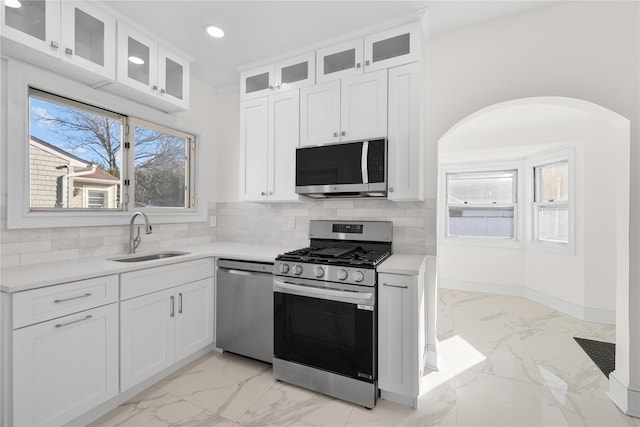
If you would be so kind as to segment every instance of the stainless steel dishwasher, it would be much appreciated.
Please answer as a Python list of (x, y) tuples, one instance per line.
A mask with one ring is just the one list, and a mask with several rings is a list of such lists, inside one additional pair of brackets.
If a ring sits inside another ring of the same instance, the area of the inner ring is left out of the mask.
[(267, 362), (272, 364), (273, 356), (273, 280), (272, 275), (273, 263), (267, 263), (219, 259), (216, 280), (217, 289), (216, 302), (216, 346), (221, 349)]

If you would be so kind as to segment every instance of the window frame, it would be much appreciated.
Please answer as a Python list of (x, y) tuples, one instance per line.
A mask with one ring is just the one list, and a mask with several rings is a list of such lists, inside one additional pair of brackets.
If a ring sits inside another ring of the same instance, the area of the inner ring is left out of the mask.
[[(452, 164), (442, 165), (439, 172), (439, 180), (438, 203), (440, 207), (438, 215), (438, 236), (439, 244), (444, 244), (506, 248), (519, 248), (523, 246), (524, 226), (525, 220), (522, 205), (522, 197), (524, 189), (523, 182), (523, 166), (521, 161), (506, 161), (502, 162), (488, 162), (473, 164)], [(448, 200), (447, 175), (454, 173), (494, 173), (502, 171), (516, 171), (514, 190), (515, 194), (514, 213), (514, 238), (482, 236), (448, 236), (449, 207)]]
[[(174, 115), (173, 116), (102, 90), (98, 90), (42, 69), (10, 59), (6, 59), (6, 103), (12, 107), (6, 109), (6, 118), (7, 158), (11, 159), (7, 164), (7, 229), (14, 229), (92, 226), (125, 225), (134, 210), (122, 211), (102, 209), (91, 210), (87, 209), (63, 211), (30, 211), (29, 188), (29, 143), (14, 143), (14, 141), (29, 141), (29, 88), (50, 92), (61, 97), (127, 116), (162, 125), (195, 136), (196, 142), (208, 139), (206, 131), (193, 123)], [(201, 166), (206, 164), (207, 154), (206, 143), (195, 143), (195, 170), (193, 175), (194, 187), (197, 192), (193, 208), (187, 211), (148, 209), (136, 209), (149, 213), (153, 222), (168, 223), (206, 222), (208, 214), (207, 185), (206, 168)]]
[[(528, 199), (530, 203), (527, 228), (528, 232), (527, 247), (534, 249), (570, 255), (575, 255), (575, 193), (575, 150), (570, 148), (530, 157), (526, 161), (527, 176), (528, 182)], [(563, 162), (566, 162), (568, 167), (568, 202), (535, 202), (537, 181), (535, 169), (539, 167), (550, 165)], [(537, 210), (537, 206), (557, 206), (561, 204), (566, 204), (568, 208), (568, 242), (560, 242), (541, 240), (537, 238), (537, 232), (539, 229)]]
[[(477, 239), (475, 238), (498, 240), (498, 239), (516, 241), (518, 240), (518, 227), (519, 223), (518, 218), (518, 169), (509, 169), (507, 170), (479, 171), (455, 172), (449, 172), (445, 174), (446, 184), (446, 201), (445, 230), (446, 238), (452, 238)], [(450, 176), (472, 177), (474, 174), (479, 179), (493, 175), (500, 175), (498, 174), (512, 175), (513, 182), (512, 191), (512, 203), (466, 203), (449, 203), (449, 188)], [(451, 208), (455, 208), (465, 210), (502, 210), (506, 209), (513, 210), (513, 237), (487, 236), (459, 235), (450, 234), (450, 223), (451, 219), (450, 212)]]

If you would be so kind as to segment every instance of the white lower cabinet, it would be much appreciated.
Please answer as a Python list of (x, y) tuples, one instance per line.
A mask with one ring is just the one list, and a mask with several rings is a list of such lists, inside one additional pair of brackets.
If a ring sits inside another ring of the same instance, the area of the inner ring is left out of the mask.
[(417, 407), (417, 399), (420, 392), (420, 381), (423, 375), (425, 351), (424, 290), (425, 268), (423, 264), (419, 274), (414, 276), (384, 273), (379, 274), (378, 351), (379, 381), (378, 386), (381, 392), (381, 397), (390, 400), (409, 406)]
[(121, 391), (125, 391), (169, 367), (176, 362), (205, 347), (213, 342), (213, 299), (214, 279), (211, 277), (169, 289), (133, 298), (122, 302), (120, 307), (121, 313), (120, 335), (121, 343)]
[(118, 394), (118, 303), (107, 305), (58, 318), (12, 331), (13, 352), (12, 380), (13, 386), (13, 426), (63, 425)]

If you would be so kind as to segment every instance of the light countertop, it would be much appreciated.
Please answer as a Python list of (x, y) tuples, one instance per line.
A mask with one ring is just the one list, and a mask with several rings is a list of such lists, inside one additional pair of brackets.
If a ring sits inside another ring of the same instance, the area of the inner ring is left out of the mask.
[[(120, 273), (182, 262), (209, 257), (225, 257), (258, 261), (273, 262), (276, 256), (281, 253), (292, 250), (290, 246), (282, 247), (231, 242), (213, 242), (208, 244), (172, 248), (172, 250), (189, 252), (189, 254), (170, 258), (140, 262), (119, 262), (103, 258), (90, 258), (60, 262), (37, 264), (28, 266), (4, 268), (0, 270), (0, 291), (10, 293), (43, 287), (67, 282)], [(137, 255), (145, 254), (142, 252)]]
[[(168, 258), (139, 262), (119, 262), (106, 258), (90, 258), (60, 262), (38, 264), (27, 266), (5, 268), (0, 270), (0, 291), (10, 293), (39, 288), (69, 282), (114, 274), (122, 273), (209, 257), (225, 257), (252, 261), (273, 262), (277, 255), (292, 250), (290, 246), (285, 247), (231, 242), (214, 242), (207, 244), (173, 248), (171, 250), (189, 252), (189, 254)], [(417, 275), (425, 255), (394, 254), (378, 267), (378, 272), (411, 275)]]
[(385, 273), (405, 275), (409, 275), (411, 276), (418, 275), (421, 266), (426, 260), (427, 256), (414, 254), (393, 254), (376, 269), (380, 273)]

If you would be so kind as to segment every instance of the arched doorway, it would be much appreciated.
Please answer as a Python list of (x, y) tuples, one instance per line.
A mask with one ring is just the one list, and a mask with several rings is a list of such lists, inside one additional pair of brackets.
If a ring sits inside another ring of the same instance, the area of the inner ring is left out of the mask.
[[(438, 286), (526, 297), (582, 319), (616, 324), (616, 369), (611, 380), (612, 399), (624, 410), (629, 406), (616, 397), (616, 384), (625, 384), (629, 377), (629, 324), (628, 307), (616, 300), (616, 295), (629, 296), (629, 245), (630, 127), (629, 120), (601, 106), (578, 99), (562, 97), (535, 97), (508, 101), (483, 108), (460, 121), (441, 137), (438, 143)], [(459, 170), (499, 170), (505, 165), (518, 173), (518, 200), (514, 238), (498, 244), (451, 238), (447, 224), (447, 173)], [(536, 246), (532, 241), (532, 202), (525, 201), (532, 196), (531, 160), (562, 151), (573, 153), (572, 195), (574, 206), (572, 247), (563, 251)]]

